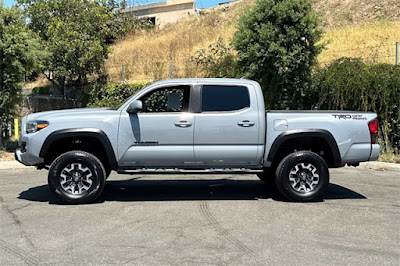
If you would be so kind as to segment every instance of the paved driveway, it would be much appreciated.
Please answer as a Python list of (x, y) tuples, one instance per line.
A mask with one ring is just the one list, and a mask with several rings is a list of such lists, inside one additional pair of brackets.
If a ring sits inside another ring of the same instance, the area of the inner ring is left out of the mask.
[(271, 189), (265, 186), (254, 176), (193, 176), (133, 176), (112, 174), (103, 194), (96, 204), (73, 206), (59, 205), (47, 188), (47, 172), (28, 169), (0, 170), (0, 265), (24, 264), (33, 265), (51, 264), (98, 265), (123, 264), (168, 265), (214, 264), (223, 265), (264, 265), (268, 264), (329, 265), (337, 264), (400, 265), (400, 172), (349, 168), (331, 169), (331, 183), (324, 201), (315, 203), (291, 203), (285, 201)]

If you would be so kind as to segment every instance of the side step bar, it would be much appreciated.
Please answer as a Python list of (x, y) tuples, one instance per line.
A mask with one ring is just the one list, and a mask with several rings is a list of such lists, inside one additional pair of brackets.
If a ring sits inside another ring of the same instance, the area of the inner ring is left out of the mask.
[(140, 169), (118, 169), (118, 174), (255, 174), (264, 172), (262, 169), (256, 169), (236, 168), (223, 168), (219, 169), (215, 168), (209, 169), (190, 169), (168, 168), (142, 168)]

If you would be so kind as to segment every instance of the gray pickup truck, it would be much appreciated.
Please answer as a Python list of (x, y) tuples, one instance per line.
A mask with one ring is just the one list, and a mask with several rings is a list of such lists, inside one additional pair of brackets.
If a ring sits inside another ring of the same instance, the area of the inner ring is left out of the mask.
[(257, 82), (244, 79), (177, 79), (153, 83), (135, 94), (117, 109), (81, 109), (54, 111), (31, 114), (23, 118), (19, 149), (15, 153), (16, 159), (25, 165), (49, 169), (48, 180), (50, 189), (61, 202), (73, 204), (92, 202), (101, 194), (107, 178), (113, 169), (121, 174), (205, 174), (257, 174), (262, 181), (274, 184), (285, 197), (294, 201), (311, 201), (322, 197), (329, 183), (328, 167), (357, 166), (359, 162), (377, 160), (379, 156), (379, 145), (375, 143), (378, 132), (377, 115), (373, 113), (346, 111), (265, 111), (262, 90)]

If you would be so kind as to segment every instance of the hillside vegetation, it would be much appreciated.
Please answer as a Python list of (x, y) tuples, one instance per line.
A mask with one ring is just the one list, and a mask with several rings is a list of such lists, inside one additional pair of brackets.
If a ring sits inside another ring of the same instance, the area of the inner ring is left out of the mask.
[[(146, 82), (170, 78), (170, 62), (172, 62), (172, 73), (175, 78), (188, 77), (201, 77), (205, 75), (191, 59), (199, 49), (206, 49), (221, 37), (228, 45), (236, 29), (236, 22), (241, 14), (252, 4), (254, 0), (244, 0), (234, 3), (205, 10), (198, 16), (191, 17), (176, 24), (172, 24), (160, 29), (138, 32), (128, 36), (112, 47), (112, 51), (105, 65), (112, 83), (122, 82), (122, 64), (124, 68), (124, 77), (127, 82)], [(395, 42), (400, 40), (400, 1), (396, 0), (373, 1), (369, 0), (315, 0), (314, 6), (321, 14), (325, 23), (325, 30), (324, 41), (327, 42), (326, 50), (322, 52), (318, 59), (319, 63), (323, 65), (343, 56), (354, 57), (360, 57), (368, 61), (394, 63)]]

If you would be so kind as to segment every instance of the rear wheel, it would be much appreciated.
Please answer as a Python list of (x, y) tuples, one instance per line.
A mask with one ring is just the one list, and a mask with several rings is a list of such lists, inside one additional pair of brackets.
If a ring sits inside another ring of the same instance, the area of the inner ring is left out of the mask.
[(278, 190), (288, 199), (294, 201), (313, 201), (321, 198), (324, 194), (329, 184), (329, 173), (327, 164), (320, 156), (315, 153), (308, 151), (299, 151), (288, 155), (281, 161), (276, 170), (275, 179)]
[(48, 180), (50, 190), (61, 202), (69, 204), (76, 204), (89, 203), (95, 200), (101, 193), (105, 184), (106, 172), (100, 160), (93, 155), (89, 153), (81, 151), (72, 151), (60, 155), (52, 164), (49, 171)]

